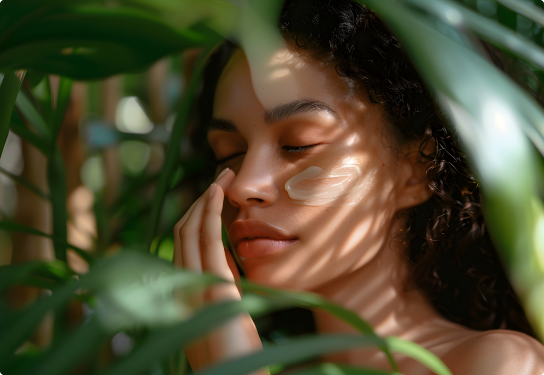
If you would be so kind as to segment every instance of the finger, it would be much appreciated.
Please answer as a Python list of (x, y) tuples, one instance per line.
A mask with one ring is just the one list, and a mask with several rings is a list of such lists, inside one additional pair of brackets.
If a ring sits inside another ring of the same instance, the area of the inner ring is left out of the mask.
[[(227, 168), (221, 172), (216, 179), (215, 183), (219, 184), (225, 190), (230, 184), (235, 176), (233, 171)], [(195, 206), (198, 202), (205, 194), (201, 195), (191, 206), (180, 220), (176, 224), (174, 230), (175, 237), (179, 239), (179, 231), (181, 227), (187, 220)]]
[[(204, 210), (209, 200), (209, 188), (193, 206), (193, 208), (189, 214), (184, 216), (185, 219), (180, 220), (180, 224), (178, 234), (181, 252), (179, 252), (181, 260), (177, 261), (185, 267), (197, 272), (202, 272), (202, 264), (200, 252), (200, 239), (202, 227), (202, 222), (204, 215)], [(227, 168), (216, 178), (215, 186), (228, 187), (232, 182), (235, 176), (234, 172)]]
[[(188, 269), (198, 273), (202, 273), (202, 269), (199, 245), (199, 234), (202, 217), (202, 211), (201, 207), (205, 205), (205, 201), (207, 197), (207, 190), (191, 207), (187, 214), (179, 222), (179, 229), (176, 234), (179, 244), (178, 259), (178, 263), (182, 265), (185, 269)], [(194, 308), (201, 307), (205, 299), (205, 293), (198, 291), (188, 297), (188, 304)]]
[(192, 210), (180, 227), (178, 233), (180, 244), (181, 263), (184, 268), (192, 270), (196, 272), (202, 272), (202, 268), (200, 252), (200, 234), (203, 216), (203, 211), (205, 207), (209, 188), (195, 203)]
[(229, 268), (225, 254), (221, 234), (221, 213), (223, 205), (224, 193), (222, 187), (213, 183), (210, 189), (211, 195), (207, 202), (204, 212), (202, 228), (200, 239), (200, 246), (202, 253), (202, 262), (203, 270), (211, 272), (230, 281), (234, 281), (233, 275)]
[(234, 278), (234, 279), (237, 283), (236, 285), (239, 293), (242, 295), (242, 291), (240, 286), (238, 283), (241, 279), (237, 265), (232, 255), (225, 246), (224, 251), (228, 266)]
[(184, 224), (194, 208), (198, 201), (198, 198), (190, 207), (180, 220), (176, 224), (174, 227), (174, 264), (176, 267), (183, 268), (181, 253), (181, 242), (179, 233), (182, 226)]
[(234, 277), (235, 281), (240, 281), (241, 279), (239, 271), (236, 263), (235, 260), (232, 255), (225, 246), (224, 251), (228, 266)]
[(234, 180), (235, 176), (234, 172), (230, 169), (229, 168), (225, 168), (218, 176), (214, 182), (214, 183), (220, 185), (224, 192), (229, 187), (233, 180)]

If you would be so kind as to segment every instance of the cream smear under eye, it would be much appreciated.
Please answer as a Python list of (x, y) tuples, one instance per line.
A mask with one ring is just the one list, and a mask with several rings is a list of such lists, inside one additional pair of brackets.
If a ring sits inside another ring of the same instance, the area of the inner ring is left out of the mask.
[(365, 179), (359, 166), (350, 164), (337, 167), (327, 172), (316, 166), (312, 166), (295, 176), (286, 182), (285, 188), (290, 198), (297, 204), (312, 206), (325, 205), (347, 205), (355, 203), (360, 200), (362, 196), (361, 192), (374, 179), (375, 171), (372, 171)]

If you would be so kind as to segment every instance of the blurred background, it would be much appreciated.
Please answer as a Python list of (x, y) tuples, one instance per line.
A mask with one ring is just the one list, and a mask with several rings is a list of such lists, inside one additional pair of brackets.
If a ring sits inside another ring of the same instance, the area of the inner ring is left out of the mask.
[[(58, 146), (66, 168), (67, 238), (69, 243), (97, 257), (121, 251), (147, 251), (146, 243), (149, 230), (149, 216), (156, 183), (165, 158), (165, 149), (174, 123), (175, 107), (182, 95), (200, 49), (195, 49), (160, 60), (144, 71), (138, 73), (118, 75), (99, 81), (74, 83), (66, 112), (58, 138)], [(3, 220), (16, 222), (45, 233), (52, 233), (52, 208), (48, 199), (47, 158), (29, 142), (10, 131), (0, 161), (0, 212)], [(173, 226), (201, 192), (206, 179), (202, 176), (206, 159), (186, 141), (179, 144), (179, 159), (169, 185), (158, 227), (158, 234), (152, 239), (151, 252), (171, 263), (173, 257)], [(0, 231), (0, 265), (16, 264), (37, 260), (56, 260), (52, 239), (25, 233), (12, 233)], [(50, 89), (53, 95), (59, 86), (59, 76), (45, 75), (32, 82), (28, 76), (21, 88), (30, 98)], [(18, 286), (10, 289), (9, 298), (12, 307), (23, 308), (48, 290), (27, 286)], [(43, 320), (28, 343), (45, 348), (51, 341), (53, 330), (53, 319)], [(121, 334), (112, 338), (106, 355), (121, 355), (130, 349), (131, 339)], [(73, 250), (67, 249), (67, 262), (76, 273), (85, 274), (90, 265)], [(73, 302), (66, 318), (73, 322), (77, 322), (85, 316), (84, 305)], [(23, 178), (27, 184), (18, 184), (16, 177)], [(38, 189), (44, 196), (36, 194)], [(209, 179), (209, 167), (206, 174)]]
[[(0, 6), (0, 65), (3, 81), (14, 75), (22, 81), (7, 122), (9, 128), (0, 161), (0, 265), (13, 267), (0, 269), (3, 327), (15, 327), (18, 318), (31, 316), (40, 297), (49, 297), (89, 272), (90, 265), (104, 257), (123, 252), (145, 254), (170, 262), (173, 258), (173, 226), (206, 187), (215, 170), (207, 148), (201, 143), (190, 142), (198, 121), (193, 99), (200, 89), (199, 79), (203, 57), (222, 39), (218, 34), (234, 23), (238, 2), (190, 1), (93, 1), (94, 8), (83, 8), (88, 2), (21, 0), (4, 0)], [(543, 90), (544, 7), (541, 1), (519, 1), (527, 7), (516, 8), (511, 1), (479, 0), (436, 1), (453, 7), (434, 11), (430, 1), (403, 1), (419, 10), (410, 12), (420, 16), (438, 32), (455, 40), (458, 34), (447, 22), (448, 10), (461, 7), (509, 32), (490, 37), (469, 22), (464, 28), (493, 44), (508, 58), (510, 74), (527, 94), (540, 101)], [(13, 373), (30, 373), (56, 349), (50, 350), (57, 334), (61, 345), (70, 345), (66, 335), (92, 316), (96, 301), (93, 293), (82, 292), (76, 297), (64, 297), (64, 308), (46, 306), (26, 321), (29, 328), (0, 349), (0, 357), (9, 362)], [(100, 373), (121, 358), (126, 357), (154, 326), (142, 317), (137, 329), (115, 328), (94, 341), (87, 353), (77, 354), (75, 361), (51, 373)], [(293, 335), (312, 331), (311, 314), (301, 310), (292, 310), (260, 318), (257, 322), (266, 344), (281, 344)], [(178, 354), (176, 366), (160, 357), (151, 357), (144, 373), (163, 374), (190, 371)], [(539, 268), (532, 279), (515, 283), (533, 302), (530, 285), (542, 288), (542, 272)], [(544, 250), (535, 228), (528, 236), (535, 239), (523, 256), (528, 262)], [(512, 34), (526, 41), (533, 50), (520, 48)], [(21, 268), (35, 261), (44, 261), (45, 268)], [(526, 12), (532, 8), (540, 10), (540, 23)], [(29, 359), (20, 368), (16, 357)], [(111, 46), (105, 45), (114, 36), (119, 36)], [(73, 15), (73, 19), (60, 19), (58, 15)], [(116, 43), (127, 50), (111, 49)], [(118, 33), (121, 28), (127, 29), (125, 36)], [(96, 57), (85, 48), (97, 50)], [(528, 309), (542, 308), (541, 302)], [(85, 22), (92, 22), (95, 26), (86, 28)], [(56, 53), (43, 52), (52, 47)], [(509, 244), (506, 251), (516, 252)], [(132, 54), (126, 62), (126, 50)], [(204, 27), (201, 20), (211, 20)]]
[[(175, 114), (172, 110), (184, 88), (185, 82), (184, 74), (190, 74), (190, 69), (184, 69), (185, 56), (161, 60), (143, 73), (115, 76), (106, 80), (88, 83), (78, 82), (74, 84), (58, 143), (66, 169), (67, 201), (69, 219), (68, 242), (94, 254), (113, 252), (126, 245), (145, 248), (145, 218), (149, 213), (154, 184), (164, 161), (166, 144), (172, 129)], [(1, 178), (1, 211), (3, 216), (47, 233), (51, 233), (51, 209), (48, 202), (22, 185), (18, 185), (4, 173)], [(36, 148), (10, 131), (0, 162), (0, 167), (8, 173), (23, 177), (42, 191), (47, 192), (46, 160)], [(184, 211), (188, 203), (193, 201), (199, 189), (192, 178), (204, 165), (191, 169), (180, 160), (167, 205), (168, 209), (161, 219), (161, 228), (166, 232)], [(6, 244), (2, 249), (2, 264), (39, 259), (55, 259), (51, 240), (22, 235), (12, 238), (3, 232)], [(173, 245), (170, 237), (158, 241), (154, 246), (164, 259), (171, 260)], [(46, 90), (46, 79), (53, 91), (60, 78), (53, 76), (46, 76), (35, 86), (22, 87), (32, 93)], [(74, 251), (68, 250), (68, 261), (77, 272), (86, 273), (88, 266)], [(179, 146), (181, 155), (186, 158), (193, 157), (191, 165), (202, 163), (202, 159), (195, 158), (196, 153), (186, 141)], [(32, 252), (12, 251), (18, 249), (33, 249)], [(31, 246), (24, 244), (34, 240)]]

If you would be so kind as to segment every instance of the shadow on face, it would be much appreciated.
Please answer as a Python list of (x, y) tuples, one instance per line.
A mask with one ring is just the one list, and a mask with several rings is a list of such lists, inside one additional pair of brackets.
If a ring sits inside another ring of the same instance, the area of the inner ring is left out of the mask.
[(236, 50), (222, 73), (217, 87), (208, 138), (216, 158), (222, 161), (219, 169), (230, 168), (236, 173), (236, 178), (227, 190), (222, 218), (227, 229), (231, 229), (231, 243), (241, 260), (241, 264), (248, 279), (264, 284), (287, 288), (310, 290), (366, 265), (391, 241), (390, 228), (398, 210), (419, 204), (430, 197), (426, 190), (418, 196), (413, 163), (399, 162), (396, 151), (392, 149), (383, 112), (379, 105), (370, 103), (352, 82), (338, 75), (333, 67), (309, 57), (288, 46), (278, 52), (263, 66), (251, 67), (242, 50)]

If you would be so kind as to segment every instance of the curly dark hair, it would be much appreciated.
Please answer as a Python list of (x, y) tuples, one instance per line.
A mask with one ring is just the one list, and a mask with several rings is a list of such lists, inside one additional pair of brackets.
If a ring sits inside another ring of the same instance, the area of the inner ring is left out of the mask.
[[(484, 330), (500, 328), (513, 329), (534, 335), (525, 315), (508, 281), (489, 236), (482, 213), (480, 191), (452, 130), (445, 125), (444, 115), (440, 112), (428, 90), (407, 56), (399, 39), (394, 36), (372, 11), (350, 0), (285, 0), (278, 25), (285, 39), (311, 54), (314, 58), (327, 61), (334, 65), (338, 74), (349, 78), (363, 87), (371, 102), (382, 106), (389, 119), (394, 137), (399, 143), (419, 141), (421, 162), (429, 164), (427, 172), (429, 187), (434, 194), (434, 198), (410, 211), (410, 227), (406, 234), (409, 239), (408, 257), (412, 263), (413, 284), (425, 293), (438, 311), (451, 320), (471, 328)], [(215, 85), (234, 47), (231, 43), (225, 43), (216, 50), (207, 71), (200, 107), (201, 121), (209, 121)], [(493, 52), (492, 60), (506, 70), (498, 52), (485, 44), (486, 49)], [(431, 139), (437, 144), (434, 152), (426, 155), (423, 151)]]

